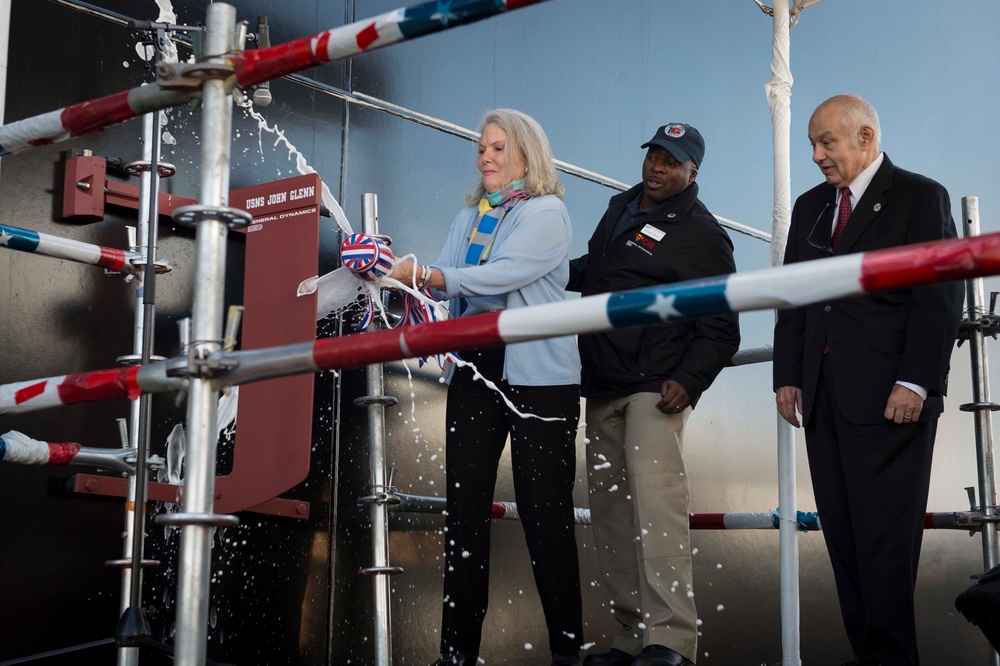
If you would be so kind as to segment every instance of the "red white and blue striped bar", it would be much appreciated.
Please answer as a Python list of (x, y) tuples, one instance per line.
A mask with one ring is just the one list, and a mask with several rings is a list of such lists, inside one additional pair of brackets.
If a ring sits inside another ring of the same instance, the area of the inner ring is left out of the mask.
[[(507, 11), (539, 3), (545, 0), (432, 0), (343, 26), (281, 45), (241, 53), (231, 59), (238, 85), (246, 87), (404, 41), (488, 18)], [(154, 111), (184, 104), (198, 95), (199, 91), (165, 89), (157, 82), (8, 124), (0, 128), (0, 155), (12, 154), (34, 146), (49, 144), (102, 131), (111, 126)]]
[(23, 464), (42, 465), (68, 465), (83, 447), (79, 444), (74, 442), (45, 442), (36, 440), (16, 431), (9, 431), (0, 437), (0, 461)]
[(197, 95), (194, 91), (166, 90), (155, 84), (150, 84), (97, 99), (73, 105), (54, 111), (6, 124), (0, 128), (0, 156), (16, 153), (32, 147), (46, 145), (96, 133), (114, 125), (151, 112), (187, 103)]
[(19, 251), (63, 259), (104, 268), (112, 271), (136, 273), (123, 250), (106, 247), (24, 229), (0, 224), (0, 246)]
[[(723, 530), (778, 529), (780, 520), (779, 513), (776, 509), (764, 512), (697, 513), (689, 515), (689, 525), (691, 530)], [(981, 513), (972, 511), (957, 512), (929, 512), (925, 514), (924, 529), (980, 529), (985, 522)], [(390, 511), (401, 513), (443, 513), (446, 509), (446, 498), (398, 493), (399, 503), (391, 506)], [(493, 501), (490, 514), (493, 519), (520, 520), (516, 504), (512, 502)], [(796, 529), (801, 532), (818, 531), (822, 529), (818, 513), (798, 511)], [(574, 507), (574, 523), (580, 525), (592, 525), (590, 509)]]
[(232, 58), (239, 86), (248, 87), (311, 67), (349, 58), (364, 52), (477, 21), (508, 11), (539, 3), (545, 0), (433, 0), (420, 4), (398, 9), (313, 36), (265, 49), (246, 51)]
[[(86, 447), (74, 442), (47, 442), (36, 440), (18, 431), (9, 431), (0, 437), (0, 462), (33, 465), (64, 465), (85, 466), (108, 470), (117, 470), (131, 474), (135, 472), (134, 461), (136, 456), (134, 449), (109, 449)], [(163, 459), (156, 459), (156, 463), (161, 464)]]
[[(823, 300), (957, 280), (1000, 274), (1000, 232), (976, 237), (926, 243), (758, 270), (710, 279), (649, 287), (518, 309), (257, 350), (215, 353), (211, 356), (222, 367), (236, 367), (215, 380), (219, 387), (324, 370), (360, 368), (372, 364), (505, 344), (733, 312), (791, 308)], [(89, 400), (135, 397), (139, 394), (180, 390), (184, 381), (168, 375), (167, 368), (176, 369), (186, 359), (174, 359), (146, 366), (86, 373), (0, 386), (0, 413), (20, 412)]]
[(240, 362), (223, 382), (232, 385), (280, 375), (292, 363), (312, 366), (317, 370), (357, 368), (376, 363), (505, 344), (733, 312), (791, 308), (819, 301), (948, 281), (1000, 274), (1000, 232), (966, 239), (947, 240), (812, 261), (696, 281), (662, 285), (480, 315), (277, 348), (230, 353), (231, 360)]
[(142, 366), (87, 372), (36, 380), (0, 385), (0, 414), (24, 412), (80, 402), (119, 399), (136, 399), (143, 393), (158, 393), (183, 390), (186, 386), (186, 381), (180, 378), (168, 377), (166, 372), (171, 360)]

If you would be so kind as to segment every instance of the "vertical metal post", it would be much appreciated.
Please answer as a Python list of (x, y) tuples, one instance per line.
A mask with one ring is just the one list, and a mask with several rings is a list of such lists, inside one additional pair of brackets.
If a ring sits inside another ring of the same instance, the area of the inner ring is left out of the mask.
[[(372, 566), (362, 569), (361, 573), (371, 575), (373, 580), (374, 616), (374, 666), (390, 666), (392, 657), (391, 642), (390, 575), (402, 572), (402, 568), (389, 566), (388, 503), (399, 504), (399, 499), (387, 475), (385, 441), (385, 407), (396, 404), (395, 397), (384, 395), (383, 367), (380, 363), (366, 366), (366, 374), (368, 395), (355, 401), (357, 405), (366, 407), (368, 414), (369, 458), (371, 484), (369, 494), (358, 502), (370, 504), (371, 528)], [(375, 194), (367, 193), (362, 196), (363, 220), (363, 233), (378, 237), (377, 198)]]
[(5, 110), (6, 88), (8, 65), (9, 32), (10, 24), (11, 0), (0, 0), (0, 124), (4, 124)]
[[(178, 592), (176, 662), (182, 666), (200, 666), (206, 660), (211, 553), (211, 542), (216, 523), (212, 521), (216, 464), (214, 435), (216, 426), (218, 391), (204, 362), (210, 354), (221, 349), (227, 228), (226, 223), (217, 216), (205, 215), (196, 220), (195, 294), (192, 315), (192, 338), (190, 346), (191, 373), (188, 392), (186, 474), (183, 489), (183, 508), (187, 516), (181, 532)], [(222, 78), (210, 78), (203, 83), (202, 94), (201, 172), (199, 205), (205, 209), (222, 208), (228, 204), (232, 103)], [(215, 1), (207, 6), (205, 54), (207, 63), (224, 64), (235, 40), (235, 7)]]
[[(982, 316), (985, 312), (983, 278), (966, 280), (966, 301), (969, 324), (968, 328), (973, 386), (973, 402), (961, 405), (960, 410), (974, 413), (980, 509), (983, 516), (997, 516), (997, 492), (995, 474), (993, 437), (990, 412), (1000, 409), (1000, 405), (990, 401), (989, 379), (985, 329), (989, 327), (989, 320)], [(997, 564), (998, 542), (996, 522), (983, 522), (982, 540), (984, 572)], [(980, 235), (978, 196), (962, 197), (963, 236), (967, 238)], [(1000, 657), (995, 649), (990, 648), (990, 662), (992, 666), (1000, 666)]]
[[(121, 612), (125, 613), (131, 608), (141, 608), (142, 566), (146, 492), (139, 493), (139, 483), (146, 484), (148, 476), (144, 474), (140, 481), (139, 468), (147, 469), (143, 459), (138, 456), (139, 450), (148, 451), (147, 427), (151, 405), (147, 395), (145, 400), (132, 401), (128, 423), (129, 447), (137, 451), (136, 473), (128, 477), (126, 493), (126, 517), (124, 535), (124, 556), (129, 564), (123, 567)], [(153, 143), (159, 144), (158, 119), (160, 112), (146, 114), (143, 120), (142, 145), (142, 160), (150, 164), (150, 168), (140, 174), (137, 243), (133, 250), (139, 249), (142, 256), (140, 278), (145, 286), (146, 274), (155, 274), (154, 257), (149, 256), (149, 218), (157, 213), (158, 189), (153, 187), (156, 165)], [(144, 288), (139, 290), (134, 317), (133, 351), (140, 363), (148, 363), (152, 350), (152, 331), (148, 337), (150, 348), (147, 348), (146, 320), (153, 315), (152, 308), (139, 307), (145, 302)], [(121, 646), (118, 650), (118, 666), (134, 666), (138, 663), (139, 651), (137, 647)], [(135, 552), (139, 552), (139, 562), (134, 561)], [(150, 202), (144, 207), (141, 202)]]
[[(786, 666), (801, 665), (800, 638), (799, 562), (797, 527), (797, 489), (795, 429), (777, 414), (777, 448), (779, 515), (779, 564), (782, 664)], [(790, 221), (791, 200), (790, 191), (790, 92), (792, 84), (789, 63), (789, 0), (774, 0), (773, 9), (771, 80), (766, 87), (772, 117), (774, 165), (774, 202), (770, 266), (780, 266), (783, 260)]]

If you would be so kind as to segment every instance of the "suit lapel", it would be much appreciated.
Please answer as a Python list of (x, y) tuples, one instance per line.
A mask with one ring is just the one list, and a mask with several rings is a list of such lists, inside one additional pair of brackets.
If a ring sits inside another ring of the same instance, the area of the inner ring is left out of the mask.
[(892, 185), (892, 175), (894, 168), (888, 157), (884, 156), (883, 163), (876, 172), (871, 182), (862, 197), (858, 202), (849, 219), (835, 251), (837, 255), (848, 253), (870, 225), (876, 220), (885, 208)]

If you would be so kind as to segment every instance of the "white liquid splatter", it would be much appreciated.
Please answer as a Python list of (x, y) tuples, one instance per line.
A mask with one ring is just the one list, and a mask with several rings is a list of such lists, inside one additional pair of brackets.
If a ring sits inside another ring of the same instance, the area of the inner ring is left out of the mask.
[[(171, 0), (155, 0), (157, 5), (161, 9), (156, 22), (172, 24), (177, 24), (177, 18), (172, 6)], [(168, 33), (164, 39), (166, 52), (162, 55), (165, 62), (178, 62), (178, 55), (176, 45), (171, 38)]]
[(534, 414), (521, 412), (507, 397), (494, 382), (484, 377), (478, 370), (474, 364), (460, 359), (456, 357), (452, 357), (454, 362), (460, 367), (470, 367), (474, 373), (474, 380), (480, 380), (489, 388), (497, 393), (512, 412), (523, 419), (533, 418), (548, 422), (557, 421), (566, 421), (561, 417), (547, 417), (539, 416)]
[(171, 0), (155, 0), (156, 4), (161, 9), (157, 21), (167, 23), (176, 24), (176, 15), (173, 9)]
[(135, 45), (135, 50), (139, 57), (146, 61), (150, 61), (153, 57), (155, 50), (152, 44), (146, 44), (138, 41)]
[[(294, 154), (296, 170), (303, 175), (316, 173), (315, 169), (308, 165), (303, 155), (285, 136), (284, 131), (279, 129), (275, 126), (268, 125), (266, 119), (252, 108), (252, 102), (248, 101), (242, 106), (246, 112), (258, 122), (258, 131), (259, 145), (263, 158), (262, 139), (262, 132), (266, 131), (276, 136), (274, 148), (283, 142), (289, 151), (288, 159), (292, 159)], [(348, 235), (353, 233), (351, 225), (341, 207), (334, 197), (325, 182), (321, 180), (321, 190), (323, 203), (334, 217), (342, 231)]]
[(166, 466), (158, 471), (157, 478), (158, 482), (179, 485), (182, 480), (183, 463), (186, 451), (186, 439), (183, 424), (176, 424), (170, 433), (167, 440), (167, 447)]

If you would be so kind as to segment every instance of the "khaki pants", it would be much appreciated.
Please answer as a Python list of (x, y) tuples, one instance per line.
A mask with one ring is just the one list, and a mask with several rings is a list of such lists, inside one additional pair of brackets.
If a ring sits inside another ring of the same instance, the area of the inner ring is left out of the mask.
[(618, 398), (586, 400), (588, 484), (593, 531), (604, 583), (616, 617), (623, 627), (611, 646), (633, 655), (649, 644), (665, 645), (694, 663), (697, 650), (697, 616), (693, 594), (688, 514), (689, 494), (683, 459), (683, 429), (692, 408), (675, 415), (664, 415), (654, 407), (661, 397), (655, 393), (639, 393)]

